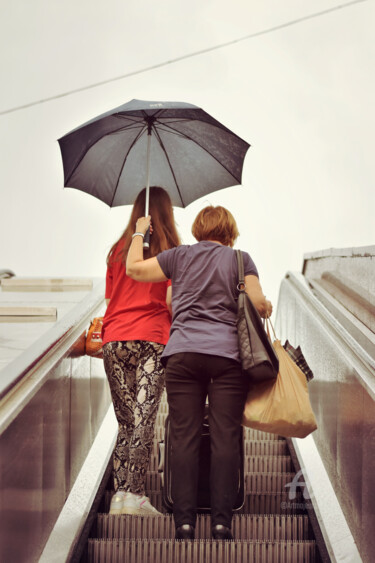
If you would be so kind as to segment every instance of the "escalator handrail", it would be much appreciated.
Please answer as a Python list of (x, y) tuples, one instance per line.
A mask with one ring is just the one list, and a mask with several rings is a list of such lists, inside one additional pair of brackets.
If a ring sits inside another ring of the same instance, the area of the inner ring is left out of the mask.
[(88, 295), (71, 310), (67, 313), (29, 347), (3, 368), (0, 372), (0, 399), (4, 397), (43, 357), (49, 351), (55, 346), (76, 327), (76, 325), (93, 317), (95, 312), (104, 302), (104, 294), (105, 282), (101, 278), (94, 286)]
[(303, 298), (317, 313), (326, 326), (329, 326), (334, 333), (336, 337), (346, 348), (350, 349), (353, 355), (357, 358), (364, 369), (362, 373), (366, 372), (370, 377), (363, 378), (363, 383), (371, 395), (375, 398), (375, 359), (370, 356), (341, 324), (335, 317), (319, 300), (314, 294), (310, 282), (302, 274), (295, 272), (288, 271), (285, 277), (284, 281), (289, 281), (293, 287)]

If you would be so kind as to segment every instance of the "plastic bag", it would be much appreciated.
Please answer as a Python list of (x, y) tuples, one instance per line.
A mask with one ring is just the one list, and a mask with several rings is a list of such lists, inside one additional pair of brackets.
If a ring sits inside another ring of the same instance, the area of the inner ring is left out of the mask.
[(310, 402), (306, 378), (304, 374), (284, 349), (279, 340), (275, 340), (273, 344), (279, 359), (279, 372), (276, 381), (252, 385), (249, 389), (244, 411), (242, 425), (286, 437), (295, 437), (304, 438), (318, 427)]

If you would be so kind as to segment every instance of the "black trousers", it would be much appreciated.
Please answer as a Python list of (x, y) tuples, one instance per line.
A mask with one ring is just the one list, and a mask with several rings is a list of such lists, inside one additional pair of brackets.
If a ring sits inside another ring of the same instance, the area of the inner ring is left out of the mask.
[(168, 359), (166, 370), (166, 386), (168, 398), (171, 433), (172, 457), (172, 494), (175, 525), (189, 524), (195, 526), (196, 514), (199, 459), (199, 451), (206, 396), (209, 401), (209, 418), (211, 449), (211, 467), (210, 480), (212, 525), (220, 524), (231, 527), (232, 511), (236, 498), (238, 482), (238, 470), (240, 458), (239, 441), (240, 426), (248, 388), (248, 379), (242, 373), (240, 364), (234, 360), (218, 356), (193, 353), (177, 353)]

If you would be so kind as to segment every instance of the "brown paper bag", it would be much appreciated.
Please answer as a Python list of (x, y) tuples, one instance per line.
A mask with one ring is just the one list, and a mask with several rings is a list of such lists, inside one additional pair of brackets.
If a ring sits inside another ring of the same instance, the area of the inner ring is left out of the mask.
[(279, 373), (276, 381), (253, 385), (249, 390), (243, 416), (242, 424), (248, 427), (280, 435), (286, 437), (295, 437), (304, 438), (318, 427), (310, 402), (306, 378), (304, 374), (292, 360), (281, 344), (280, 340), (275, 340), (273, 344), (279, 359)]

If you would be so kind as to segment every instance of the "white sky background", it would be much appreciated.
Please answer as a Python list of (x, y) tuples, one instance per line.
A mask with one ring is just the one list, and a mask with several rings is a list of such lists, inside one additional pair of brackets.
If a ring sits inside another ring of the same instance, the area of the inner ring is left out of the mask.
[[(371, 0), (278, 31), (170, 65), (26, 109), (0, 116), (0, 268), (10, 268), (19, 276), (105, 276), (105, 255), (128, 221), (130, 207), (109, 209), (105, 204), (76, 190), (63, 189), (63, 171), (57, 139), (83, 122), (132, 99), (183, 101), (198, 105), (251, 144), (245, 162), (242, 185), (208, 195), (187, 208), (174, 211), (184, 243), (193, 243), (190, 226), (199, 209), (208, 204), (227, 206), (235, 216), (241, 234), (236, 246), (250, 253), (258, 267), (263, 290), (276, 306), (279, 285), (287, 270), (300, 271), (304, 252), (335, 248), (375, 244), (374, 209), (375, 44), (374, 40), (375, 2)], [(176, 0), (108, 0), (101, 2), (90, 0), (14, 0), (0, 0), (1, 11), (0, 32), (0, 111), (111, 78), (254, 33), (346, 2), (342, 0), (192, 0), (183, 3)]]

